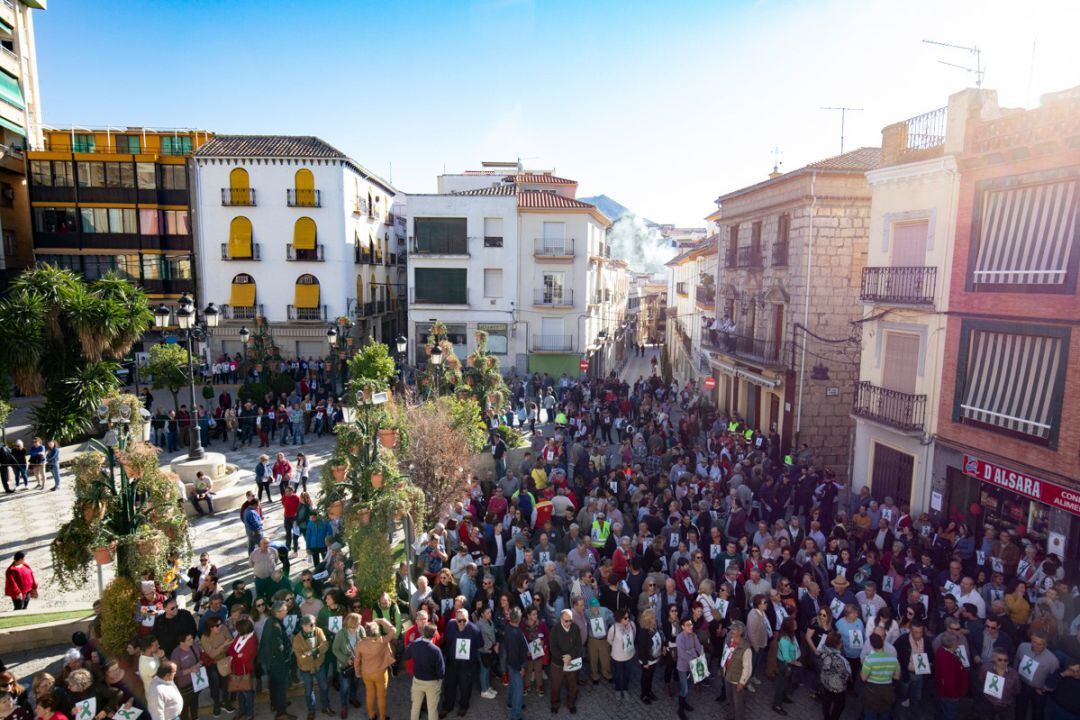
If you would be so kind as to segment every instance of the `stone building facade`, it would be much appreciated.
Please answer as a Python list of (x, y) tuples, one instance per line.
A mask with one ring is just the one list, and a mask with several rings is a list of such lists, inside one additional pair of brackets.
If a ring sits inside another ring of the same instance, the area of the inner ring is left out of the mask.
[(881, 153), (877, 148), (862, 148), (797, 169), (717, 198), (718, 210), (706, 218), (718, 253), (714, 326), (703, 334), (703, 347), (717, 384), (718, 407), (766, 433), (775, 428), (785, 449), (806, 443), (841, 477), (847, 478), (853, 425), (850, 413), (858, 367), (859, 283), (866, 260), (870, 213), (870, 190), (864, 174), (878, 165)]

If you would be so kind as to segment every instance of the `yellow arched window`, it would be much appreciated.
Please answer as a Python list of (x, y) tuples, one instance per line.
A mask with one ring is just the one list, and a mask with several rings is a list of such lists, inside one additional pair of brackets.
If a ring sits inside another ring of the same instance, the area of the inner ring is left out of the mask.
[(377, 302), (379, 300), (378, 287), (374, 272), (371, 272), (369, 279), (369, 301)]
[(362, 305), (364, 301), (364, 285), (362, 276), (359, 273), (356, 277), (356, 282), (357, 304)]
[(230, 306), (233, 308), (253, 308), (255, 304), (256, 290), (256, 285), (254, 279), (249, 274), (238, 274), (232, 279), (230, 298)]
[(295, 205), (303, 207), (313, 207), (317, 205), (313, 174), (308, 168), (301, 168), (295, 173), (294, 186)]
[(293, 246), (295, 250), (315, 250), (317, 233), (315, 221), (308, 217), (300, 217), (295, 223), (294, 228)]
[(389, 238), (387, 234), (383, 239), (383, 257), (388, 264), (389, 260)]
[(251, 191), (249, 175), (246, 169), (237, 167), (230, 172), (229, 179), (229, 205), (254, 205)]
[(296, 308), (307, 309), (311, 309), (318, 308), (320, 304), (320, 288), (318, 280), (312, 275), (308, 274), (304, 274), (297, 279), (295, 287), (295, 295), (294, 304)]
[(382, 246), (378, 239), (371, 235), (369, 241), (370, 247), (372, 248), (373, 260), (376, 264), (380, 264), (382, 261)]
[(246, 216), (238, 216), (231, 219), (228, 246), (228, 255), (230, 259), (253, 258), (252, 234), (252, 223)]

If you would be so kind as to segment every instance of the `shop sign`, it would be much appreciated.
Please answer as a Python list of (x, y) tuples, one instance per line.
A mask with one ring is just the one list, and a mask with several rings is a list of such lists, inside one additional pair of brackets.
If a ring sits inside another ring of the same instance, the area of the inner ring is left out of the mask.
[(977, 458), (969, 455), (965, 455), (963, 469), (964, 474), (1035, 500), (1048, 506), (1062, 509), (1074, 515), (1080, 516), (1080, 491), (1068, 489), (1059, 485), (1024, 474)]

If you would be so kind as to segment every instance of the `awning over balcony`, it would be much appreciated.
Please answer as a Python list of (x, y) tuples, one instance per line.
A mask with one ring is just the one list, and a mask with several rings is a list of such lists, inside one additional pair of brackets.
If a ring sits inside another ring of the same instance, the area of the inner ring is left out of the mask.
[(743, 368), (741, 368), (718, 361), (712, 360), (711, 365), (722, 373), (734, 377), (741, 379), (756, 385), (770, 389), (774, 389), (778, 387), (782, 384), (782, 378), (778, 377), (774, 378), (770, 378)]
[(1065, 283), (1075, 232), (1076, 215), (1074, 209), (1080, 180), (1073, 178), (1064, 181), (986, 191), (981, 199), (978, 255), (973, 273), (973, 282), (977, 284), (1040, 285), (1059, 285)]
[(21, 110), (25, 108), (25, 103), (18, 79), (4, 71), (0, 71), (0, 99)]
[(4, 118), (0, 115), (0, 126), (9, 130), (25, 138), (26, 134), (25, 129), (20, 125)]
[(961, 413), (967, 419), (1042, 438), (1048, 438), (1052, 428), (1053, 396), (1062, 356), (1062, 338), (975, 330), (971, 334), (969, 360)]
[(249, 308), (254, 306), (255, 301), (256, 287), (255, 283), (233, 283), (231, 287), (230, 304), (233, 307)]
[(295, 298), (294, 305), (298, 308), (315, 308), (319, 307), (320, 301), (320, 286), (317, 284), (298, 284), (295, 287)]

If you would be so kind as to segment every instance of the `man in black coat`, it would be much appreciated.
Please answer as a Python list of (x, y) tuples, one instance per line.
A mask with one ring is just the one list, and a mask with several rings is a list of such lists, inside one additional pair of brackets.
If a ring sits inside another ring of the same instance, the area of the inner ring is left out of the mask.
[(165, 656), (169, 657), (182, 638), (188, 635), (198, 637), (197, 625), (193, 616), (187, 609), (179, 609), (176, 599), (172, 599), (165, 602), (164, 613), (156, 617), (152, 633), (157, 638), (160, 648), (165, 652)]

